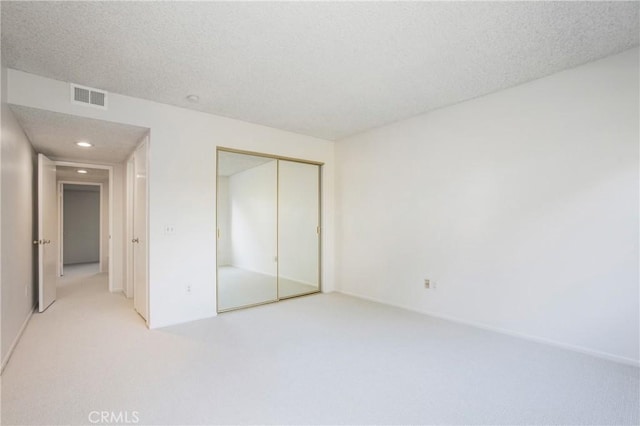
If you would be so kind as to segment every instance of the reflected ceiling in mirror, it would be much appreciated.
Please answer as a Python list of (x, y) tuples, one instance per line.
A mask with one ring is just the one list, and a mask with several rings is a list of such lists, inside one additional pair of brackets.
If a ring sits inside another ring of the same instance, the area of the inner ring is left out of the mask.
[(269, 162), (276, 161), (274, 158), (252, 155), (230, 152), (219, 150), (218, 153), (218, 168), (217, 172), (219, 176), (231, 176), (235, 174), (261, 165)]

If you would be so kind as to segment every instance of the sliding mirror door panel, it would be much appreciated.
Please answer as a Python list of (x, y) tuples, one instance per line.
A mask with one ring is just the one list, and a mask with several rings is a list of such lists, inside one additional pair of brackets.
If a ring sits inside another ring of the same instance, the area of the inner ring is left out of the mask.
[(217, 307), (219, 312), (278, 300), (277, 277), (277, 160), (270, 158), (222, 151), (218, 151), (218, 162), (217, 223), (218, 229), (218, 260)]
[(319, 186), (319, 165), (291, 161), (279, 160), (278, 185), (278, 283), (280, 299), (317, 292), (320, 290), (319, 270), (320, 223)]

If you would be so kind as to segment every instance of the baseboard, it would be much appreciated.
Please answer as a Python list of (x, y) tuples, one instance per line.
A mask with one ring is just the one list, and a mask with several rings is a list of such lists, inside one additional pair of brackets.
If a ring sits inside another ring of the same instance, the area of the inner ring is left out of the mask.
[(36, 310), (38, 305), (37, 306), (37, 302), (30, 311), (27, 317), (23, 323), (18, 333), (8, 351), (5, 357), (2, 361), (0, 368), (0, 375), (2, 374), (11, 357), (11, 356), (25, 329), (33, 314)]
[(299, 283), (313, 287), (317, 287), (318, 285), (317, 281), (316, 283), (308, 282), (282, 275), (278, 276), (276, 276), (276, 277)]
[(635, 360), (631, 358), (623, 357), (605, 352), (599, 351), (584, 347), (570, 344), (523, 333), (493, 326), (478, 322), (463, 319), (426, 310), (421, 310), (400, 304), (390, 302), (367, 296), (365, 296), (346, 291), (336, 290), (337, 293), (341, 293), (350, 296), (403, 309), (445, 320), (470, 326), (481, 329), (495, 332), (506, 335), (561, 348), (615, 362), (636, 367), (640, 367), (640, 360)]
[(166, 321), (160, 322), (147, 320), (146, 324), (148, 329), (151, 330), (159, 329), (192, 322), (197, 321), (204, 320), (217, 317), (218, 313), (215, 311), (202, 316), (198, 316), (189, 318), (183, 318), (177, 321)]

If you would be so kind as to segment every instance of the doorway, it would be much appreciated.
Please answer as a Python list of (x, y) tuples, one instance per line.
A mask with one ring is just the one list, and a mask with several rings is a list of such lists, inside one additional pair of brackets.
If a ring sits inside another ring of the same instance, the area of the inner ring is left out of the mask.
[(64, 276), (65, 267), (75, 268), (81, 265), (90, 270), (95, 269), (96, 273), (105, 272), (105, 263), (109, 261), (103, 256), (108, 250), (103, 250), (103, 245), (105, 234), (108, 245), (108, 229), (102, 222), (103, 192), (102, 184), (92, 183), (82, 183), (59, 181), (59, 189), (61, 209), (60, 228), (60, 276)]
[(56, 177), (58, 201), (58, 238), (59, 244), (58, 263), (58, 276), (63, 278), (70, 269), (87, 272), (93, 270), (97, 273), (107, 274), (108, 290), (113, 291), (113, 277), (111, 261), (112, 203), (113, 198), (111, 192), (112, 170), (111, 166), (105, 166), (82, 163), (56, 162)]
[[(56, 288), (59, 284), (67, 288), (67, 272), (72, 269), (77, 282), (79, 277), (92, 281), (96, 289), (103, 288), (109, 292), (123, 291), (125, 296), (134, 299), (134, 309), (148, 322), (148, 294), (147, 269), (148, 261), (147, 228), (148, 224), (147, 201), (147, 175), (148, 136), (146, 136), (131, 156), (133, 167), (121, 176), (134, 184), (133, 188), (127, 185), (127, 191), (133, 193), (131, 210), (127, 200), (127, 214), (117, 218), (118, 223), (132, 222), (131, 230), (137, 236), (130, 242), (142, 244), (125, 244), (123, 248), (132, 248), (132, 262), (126, 261), (117, 267), (131, 269), (136, 280), (132, 283), (133, 293), (126, 293), (127, 283), (120, 281), (121, 288), (114, 289), (114, 269), (122, 250), (115, 259), (112, 234), (114, 221), (113, 166), (50, 160), (42, 154), (38, 154), (38, 221), (38, 239), (33, 242), (38, 245), (39, 291), (40, 313), (56, 300)], [(78, 222), (86, 222), (76, 230), (80, 235), (69, 236), (69, 225), (78, 226)], [(77, 211), (70, 211), (65, 199), (76, 205)], [(89, 235), (87, 229), (92, 230), (93, 235)]]
[[(69, 166), (71, 175), (66, 180), (75, 183), (90, 175), (77, 174), (76, 168), (84, 168), (108, 173), (102, 187), (102, 227), (104, 234), (101, 244), (101, 271), (108, 275), (108, 291), (112, 293), (123, 292), (129, 298), (133, 298), (133, 284), (127, 280), (130, 265), (126, 254), (132, 245), (125, 226), (130, 220), (127, 199), (127, 162), (142, 142), (149, 144), (149, 129), (132, 125), (89, 118), (14, 105), (10, 105), (11, 110), (30, 139), (31, 144), (38, 154), (37, 193), (37, 225), (34, 234), (35, 265), (38, 284), (38, 298), (39, 310), (43, 311), (56, 300), (56, 283), (64, 271), (64, 255), (59, 247), (61, 240), (59, 197), (57, 171)], [(148, 254), (148, 250), (140, 250), (141, 257)], [(146, 287), (147, 282), (141, 282), (142, 287)]]
[[(64, 272), (65, 258), (68, 264), (93, 262), (98, 265), (98, 274), (100, 265), (108, 272), (108, 277), (104, 277), (109, 291), (112, 291), (113, 281), (112, 265), (110, 261), (112, 250), (110, 234), (113, 214), (112, 203), (112, 167), (68, 162), (54, 162), (41, 153), (38, 156), (38, 239), (32, 242), (38, 246), (38, 312), (44, 312), (57, 298), (57, 287)], [(90, 192), (89, 197), (68, 194), (69, 199), (76, 199), (65, 212), (64, 193), (65, 183), (70, 184), (69, 189), (75, 189), (78, 193)], [(65, 213), (67, 217), (71, 216), (72, 222), (67, 221), (67, 228), (75, 228), (75, 235), (67, 238), (67, 250), (64, 249)], [(97, 186), (98, 190), (87, 191), (88, 188)], [(79, 228), (75, 222), (83, 222)], [(89, 240), (93, 241), (89, 244), (85, 244)], [(69, 245), (73, 249), (69, 253)]]

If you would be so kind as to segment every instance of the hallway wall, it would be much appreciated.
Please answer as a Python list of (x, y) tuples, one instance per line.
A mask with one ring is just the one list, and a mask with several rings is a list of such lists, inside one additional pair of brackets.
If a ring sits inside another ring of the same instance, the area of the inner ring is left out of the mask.
[(6, 103), (7, 73), (3, 67), (0, 72), (2, 81), (1, 96), (1, 114), (2, 118), (1, 139), (1, 190), (0, 194), (1, 212), (1, 264), (0, 269), (1, 291), (1, 329), (0, 356), (3, 368), (8, 359), (9, 354), (23, 327), (33, 311), (36, 300), (36, 275), (34, 271), (34, 259), (35, 247), (32, 242), (36, 233), (35, 207), (36, 163), (37, 157), (27, 137)]

